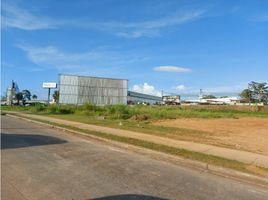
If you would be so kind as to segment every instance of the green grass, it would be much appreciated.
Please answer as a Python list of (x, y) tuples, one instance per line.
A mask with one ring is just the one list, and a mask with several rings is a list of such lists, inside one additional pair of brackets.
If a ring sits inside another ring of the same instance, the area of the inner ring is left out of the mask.
[(119, 136), (101, 132), (98, 132), (80, 129), (75, 127), (69, 126), (62, 124), (51, 122), (44, 120), (36, 119), (29, 117), (24, 117), (26, 118), (52, 125), (83, 133), (94, 136), (110, 140), (124, 143), (144, 148), (160, 152), (166, 153), (171, 155), (178, 156), (189, 159), (194, 160), (200, 161), (206, 163), (224, 167), (245, 172), (255, 174), (259, 174), (259, 171), (266, 173), (268, 172), (268, 168), (256, 167), (258, 172), (249, 168), (250, 165), (234, 160), (224, 158), (217, 156), (196, 152), (178, 148), (168, 146), (154, 143), (142, 140), (126, 137)]

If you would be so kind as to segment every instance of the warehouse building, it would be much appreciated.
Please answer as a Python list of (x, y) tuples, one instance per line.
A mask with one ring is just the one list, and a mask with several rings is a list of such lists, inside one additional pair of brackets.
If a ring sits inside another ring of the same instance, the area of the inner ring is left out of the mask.
[(120, 79), (104, 78), (84, 76), (69, 75), (59, 74), (59, 103), (64, 104), (83, 104), (89, 102), (96, 105), (102, 105), (123, 104), (127, 104), (128, 80)]
[(162, 98), (157, 96), (150, 95), (129, 91), (128, 90), (128, 80), (122, 79), (105, 78), (85, 76), (59, 74), (59, 104), (73, 104), (80, 105), (89, 102), (96, 105), (132, 104), (162, 104)]
[(128, 91), (128, 93), (127, 100), (128, 104), (148, 104), (152, 105), (157, 104), (162, 104), (162, 97), (155, 96), (146, 94), (144, 94), (136, 92)]

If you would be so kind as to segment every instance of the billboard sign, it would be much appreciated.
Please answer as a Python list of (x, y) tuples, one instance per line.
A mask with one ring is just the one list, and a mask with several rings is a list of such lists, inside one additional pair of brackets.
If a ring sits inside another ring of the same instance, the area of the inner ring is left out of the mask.
[(57, 88), (57, 84), (55, 83), (48, 82), (44, 82), (43, 84), (43, 88)]

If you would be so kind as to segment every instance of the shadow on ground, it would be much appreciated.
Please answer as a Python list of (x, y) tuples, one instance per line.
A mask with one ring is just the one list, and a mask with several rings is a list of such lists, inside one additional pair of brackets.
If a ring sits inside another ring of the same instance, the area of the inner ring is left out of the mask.
[(60, 139), (56, 137), (43, 135), (25, 134), (13, 134), (1, 133), (1, 149), (23, 148), (27, 147), (36, 146), (48, 145), (55, 144), (60, 144), (67, 143), (67, 141), (65, 140)]
[(124, 195), (119, 195), (103, 197), (92, 199), (95, 200), (169, 200), (167, 199), (156, 197), (144, 195), (130, 194), (126, 194)]

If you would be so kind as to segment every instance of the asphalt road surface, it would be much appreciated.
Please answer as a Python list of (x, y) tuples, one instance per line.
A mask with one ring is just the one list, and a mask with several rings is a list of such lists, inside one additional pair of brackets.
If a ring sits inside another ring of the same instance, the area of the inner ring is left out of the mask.
[(108, 200), (113, 199), (117, 200), (130, 199), (171, 199), (186, 200), (199, 199), (210, 200), (215, 199), (219, 200), (224, 199), (230, 200), (235, 199), (247, 199), (249, 200), (268, 199), (268, 192), (266, 189), (238, 182), (207, 173), (200, 173), (200, 171), (189, 169), (160, 161), (115, 147), (109, 146), (108, 144), (80, 137), (21, 120), (12, 118), (6, 116), (2, 116), (1, 140), (2, 166), (1, 173), (2, 183), (1, 200), (34, 200), (38, 199), (51, 200), (80, 200), (93, 199)]

